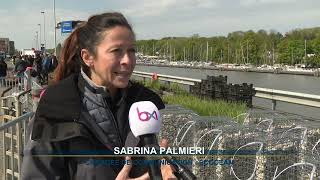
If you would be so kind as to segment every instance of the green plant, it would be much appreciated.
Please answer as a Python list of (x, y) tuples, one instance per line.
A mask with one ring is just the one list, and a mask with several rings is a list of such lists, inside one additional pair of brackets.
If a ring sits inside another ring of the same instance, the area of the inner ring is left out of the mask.
[[(162, 96), (162, 98), (165, 102), (167, 104), (178, 104), (190, 109), (194, 111), (201, 116), (226, 116), (232, 118), (236, 117), (240, 114), (245, 113), (247, 110), (245, 103), (231, 103), (220, 100), (205, 100), (191, 95), (185, 94), (176, 94), (172, 95), (166, 95)], [(245, 118), (239, 118), (235, 121), (242, 123), (244, 119)]]

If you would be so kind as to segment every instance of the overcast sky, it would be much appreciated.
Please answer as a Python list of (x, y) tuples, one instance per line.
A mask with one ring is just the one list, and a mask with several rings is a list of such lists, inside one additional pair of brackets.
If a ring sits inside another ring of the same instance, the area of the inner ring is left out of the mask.
[[(123, 13), (128, 19), (133, 26), (138, 39), (157, 39), (170, 36), (190, 36), (194, 34), (209, 37), (220, 35), (224, 36), (233, 31), (242, 31), (263, 29), (268, 31), (272, 29), (284, 33), (297, 28), (320, 27), (320, 0), (56, 0), (56, 18), (57, 22), (69, 20), (85, 20), (91, 15), (108, 11), (118, 11)], [(0, 13), (0, 37), (7, 37), (14, 42), (17, 49), (36, 47), (36, 31), (40, 31), (40, 23), (42, 28), (41, 41), (44, 42), (43, 31), (44, 18), (40, 11), (45, 11), (45, 27), (46, 43), (48, 48), (52, 48), (54, 44), (53, 0), (1, 0)], [(62, 35), (58, 30), (57, 35), (58, 43), (63, 41), (67, 36), (67, 34)]]

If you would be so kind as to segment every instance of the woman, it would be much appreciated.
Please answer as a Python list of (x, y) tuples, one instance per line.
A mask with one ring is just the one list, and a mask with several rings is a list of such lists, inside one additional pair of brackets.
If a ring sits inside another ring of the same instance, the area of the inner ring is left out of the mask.
[[(117, 146), (121, 147), (126, 146), (128, 139), (132, 138), (128, 122), (128, 112), (131, 105), (138, 101), (151, 101), (160, 109), (165, 108), (161, 98), (150, 90), (128, 81), (136, 64), (135, 49), (135, 36), (131, 27), (123, 15), (119, 13), (106, 13), (90, 17), (86, 23), (81, 25), (66, 39), (60, 58), (61, 60), (55, 72), (55, 84), (48, 87), (40, 101), (34, 118), (29, 125), (30, 138), (24, 151), (24, 156), (22, 168), (22, 179), (121, 179), (127, 179), (130, 171), (130, 177), (140, 177), (140, 179), (148, 179), (148, 174), (145, 174), (146, 169), (141, 167), (137, 168), (129, 166), (103, 164), (107, 158), (99, 156), (92, 156), (92, 154), (105, 150), (112, 150)], [(166, 166), (162, 173), (165, 179), (169, 177), (174, 177), (171, 170)], [(66, 152), (73, 154), (80, 154), (85, 156), (65, 156)], [(50, 154), (56, 156), (38, 156), (42, 154)], [(113, 156), (108, 159), (115, 159)]]

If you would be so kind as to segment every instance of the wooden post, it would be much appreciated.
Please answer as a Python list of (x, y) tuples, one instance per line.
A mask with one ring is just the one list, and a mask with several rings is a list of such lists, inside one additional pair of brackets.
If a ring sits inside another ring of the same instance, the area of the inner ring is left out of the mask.
[(276, 110), (276, 100), (272, 100), (272, 110)]

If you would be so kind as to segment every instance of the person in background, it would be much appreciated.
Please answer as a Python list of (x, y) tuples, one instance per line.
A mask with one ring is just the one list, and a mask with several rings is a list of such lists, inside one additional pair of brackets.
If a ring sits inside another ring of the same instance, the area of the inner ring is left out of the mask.
[(53, 72), (56, 68), (58, 65), (58, 61), (56, 56), (52, 54), (51, 57), (51, 61), (52, 59), (51, 64), (50, 72)]
[(12, 58), (12, 63), (14, 66), (16, 62), (16, 58), (15, 54)]
[(50, 56), (47, 54), (45, 54), (42, 60), (42, 71), (41, 71), (42, 73), (43, 83), (48, 83), (50, 70), (51, 70), (51, 64), (52, 60), (51, 59), (51, 54)]
[[(30, 122), (27, 132), (28, 141), (24, 151), (22, 167), (22, 179), (70, 179), (101, 180), (117, 179), (122, 180), (132, 178), (147, 179), (151, 178), (147, 172), (148, 166), (130, 166), (103, 164), (104, 160), (125, 160), (120, 157), (105, 157), (97, 156), (96, 153), (108, 150), (113, 151), (113, 147), (124, 147), (133, 143), (135, 138), (130, 130), (128, 118), (129, 109), (134, 102), (143, 101), (152, 101), (160, 110), (165, 107), (160, 97), (152, 91), (136, 83), (129, 81), (136, 63), (135, 37), (132, 27), (121, 13), (105, 13), (92, 16), (84, 23), (74, 30), (64, 43), (58, 66), (55, 71), (53, 84), (48, 86), (41, 99), (34, 117)], [(162, 173), (163, 179), (176, 179), (170, 166), (162, 166)], [(89, 152), (88, 156), (62, 156), (71, 152)], [(37, 156), (40, 152), (43, 156)], [(141, 146), (137, 144), (131, 146)], [(50, 155), (44, 157), (46, 153)]]
[(28, 64), (25, 59), (27, 57), (23, 56), (19, 56), (15, 63), (14, 73), (15, 73), (17, 77), (23, 77), (24, 74), (23, 74), (26, 69), (28, 65)]
[(5, 78), (7, 75), (7, 65), (3, 58), (0, 58), (0, 81), (1, 85), (4, 85), (5, 83)]
[(37, 73), (37, 79), (40, 84), (44, 84), (44, 80), (42, 76), (42, 59), (40, 54), (36, 54), (36, 56), (34, 60), (33, 66)]
[(30, 55), (28, 55), (26, 61), (28, 65), (28, 67), (32, 67), (33, 66), (34, 58)]

